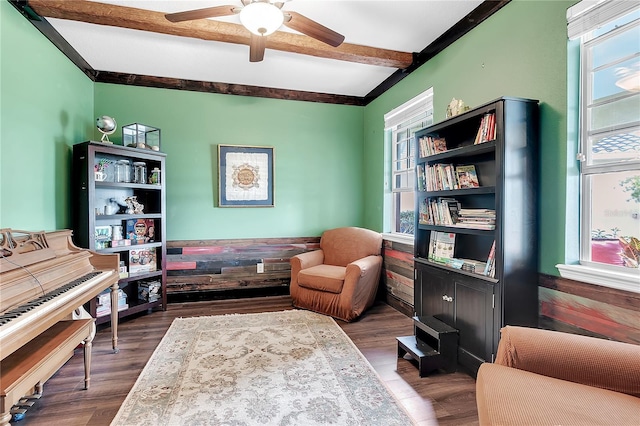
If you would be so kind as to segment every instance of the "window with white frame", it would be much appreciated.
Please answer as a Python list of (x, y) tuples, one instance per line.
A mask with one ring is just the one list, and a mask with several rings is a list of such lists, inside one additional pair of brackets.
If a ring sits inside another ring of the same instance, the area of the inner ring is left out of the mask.
[(384, 115), (385, 125), (385, 131), (390, 132), (391, 150), (390, 160), (391, 180), (390, 190), (391, 194), (391, 201), (387, 204), (390, 211), (387, 216), (390, 221), (388, 228), (392, 234), (401, 234), (413, 236), (415, 223), (415, 203), (414, 199), (415, 183), (415, 150), (414, 133), (419, 130), (433, 123), (433, 89), (431, 88)]
[(569, 39), (580, 39), (580, 145), (578, 157), (580, 164), (580, 264), (604, 274), (620, 272), (634, 277), (640, 270), (640, 3), (633, 1), (582, 1), (567, 11)]

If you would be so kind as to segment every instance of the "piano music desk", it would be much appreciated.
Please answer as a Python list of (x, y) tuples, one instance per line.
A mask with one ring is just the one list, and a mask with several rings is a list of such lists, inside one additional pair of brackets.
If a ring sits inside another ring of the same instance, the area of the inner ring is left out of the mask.
[(42, 393), (43, 384), (63, 365), (73, 356), (74, 350), (80, 343), (84, 342), (85, 389), (89, 388), (92, 339), (91, 333), (94, 319), (78, 319), (80, 320), (60, 321), (0, 362), (0, 408), (1, 412), (0, 426), (8, 426), (11, 419), (10, 411), (12, 406), (25, 396), (34, 393)]

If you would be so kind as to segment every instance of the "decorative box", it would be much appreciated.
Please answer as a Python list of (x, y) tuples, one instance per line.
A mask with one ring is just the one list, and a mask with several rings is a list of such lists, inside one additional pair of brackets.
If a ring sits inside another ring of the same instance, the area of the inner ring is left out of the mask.
[(96, 226), (94, 229), (95, 246), (95, 250), (99, 250), (109, 248), (111, 243), (112, 235), (112, 230), (111, 226)]
[(129, 273), (133, 274), (156, 271), (156, 255), (155, 248), (133, 249), (129, 251)]
[(119, 240), (112, 240), (111, 243), (111, 247), (117, 247), (130, 246), (131, 244), (131, 240), (129, 239), (121, 239)]
[(130, 219), (126, 221), (126, 239), (130, 240), (131, 245), (150, 243), (155, 241), (155, 225), (153, 219)]
[(160, 285), (160, 281), (152, 281), (148, 282), (140, 282), (138, 285), (138, 300), (146, 302), (154, 302), (158, 300), (161, 296)]
[(161, 129), (138, 123), (135, 123), (122, 127), (123, 141), (123, 146), (145, 149), (150, 149), (156, 151), (160, 151), (160, 130)]

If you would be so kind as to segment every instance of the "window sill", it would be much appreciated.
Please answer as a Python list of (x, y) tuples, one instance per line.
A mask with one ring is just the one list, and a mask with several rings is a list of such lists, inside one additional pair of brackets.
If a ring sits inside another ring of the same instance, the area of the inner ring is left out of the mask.
[(395, 242), (399, 243), (406, 244), (413, 246), (414, 244), (414, 237), (413, 235), (394, 233), (382, 233), (382, 236), (384, 240)]
[(579, 281), (602, 286), (636, 293), (640, 293), (640, 270), (632, 269), (628, 272), (614, 271), (609, 269), (583, 265), (572, 265), (558, 264), (556, 266), (560, 273), (561, 277), (568, 279)]

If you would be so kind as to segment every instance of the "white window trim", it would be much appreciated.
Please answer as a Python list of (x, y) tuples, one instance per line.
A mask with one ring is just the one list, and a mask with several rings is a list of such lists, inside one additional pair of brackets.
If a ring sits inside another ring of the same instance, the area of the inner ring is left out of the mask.
[(574, 265), (558, 264), (556, 266), (560, 272), (561, 277), (564, 278), (588, 283), (607, 287), (636, 293), (640, 293), (640, 271), (633, 269), (629, 271), (610, 270), (601, 266), (595, 267), (584, 265)]
[[(640, 293), (640, 269), (626, 269), (607, 266), (590, 262), (584, 262), (580, 264), (556, 264), (562, 278), (574, 280), (635, 293)], [(600, 0), (584, 0), (568, 9), (567, 16), (569, 27), (568, 32), (569, 38), (574, 39), (588, 33), (600, 23), (604, 23), (631, 10), (635, 6), (635, 2), (620, 2)]]
[[(430, 88), (390, 111), (384, 115), (385, 131), (392, 131), (392, 129), (415, 116), (429, 107), (433, 108), (433, 87)], [(412, 235), (396, 232), (385, 232), (381, 234), (385, 240), (412, 245), (414, 244), (414, 235)], [(383, 226), (388, 229), (389, 224), (385, 223)], [(391, 184), (389, 189), (393, 192), (393, 185)], [(385, 201), (385, 209), (388, 208)]]
[(399, 243), (406, 244), (413, 246), (414, 244), (414, 235), (405, 234), (399, 233), (382, 233), (382, 236), (384, 240), (395, 242)]

